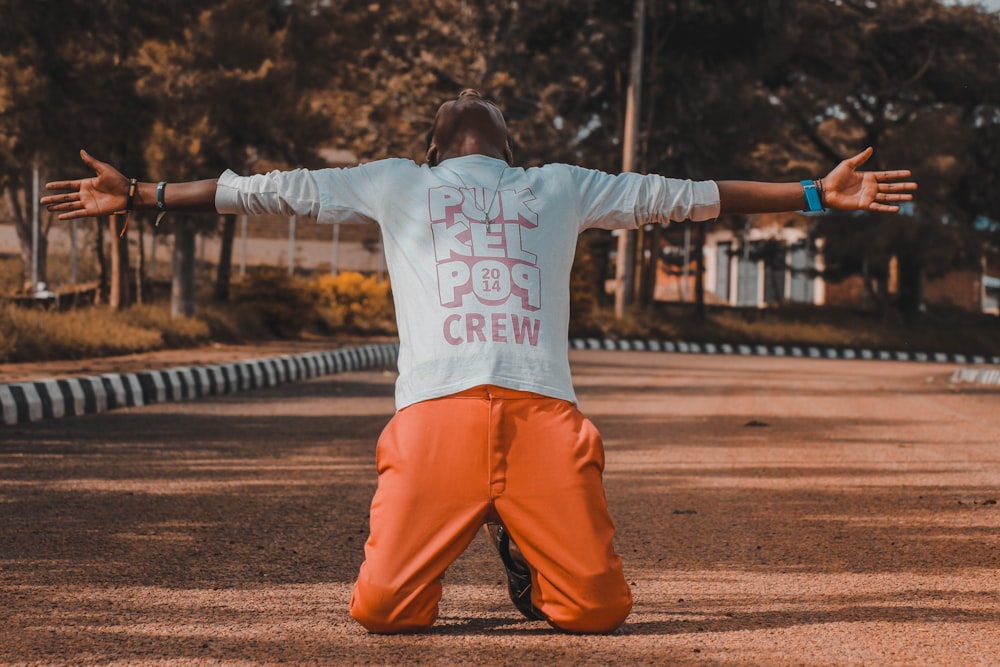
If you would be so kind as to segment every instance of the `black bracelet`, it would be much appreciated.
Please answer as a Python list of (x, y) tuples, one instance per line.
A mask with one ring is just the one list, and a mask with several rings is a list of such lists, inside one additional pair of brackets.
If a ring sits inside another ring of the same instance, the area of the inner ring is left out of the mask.
[(135, 177), (130, 180), (130, 186), (128, 192), (126, 206), (124, 210), (127, 212), (133, 211), (134, 199), (137, 189), (137, 185), (138, 181)]
[(156, 208), (162, 212), (166, 211), (166, 207), (165, 203), (164, 198), (165, 187), (167, 183), (164, 181), (162, 181), (157, 184), (156, 193)]
[(125, 220), (119, 236), (124, 237), (127, 229), (131, 213), (133, 209), (135, 195), (137, 191), (138, 178), (131, 178), (129, 181), (129, 188), (127, 196), (126, 206), (124, 210), (125, 216)]

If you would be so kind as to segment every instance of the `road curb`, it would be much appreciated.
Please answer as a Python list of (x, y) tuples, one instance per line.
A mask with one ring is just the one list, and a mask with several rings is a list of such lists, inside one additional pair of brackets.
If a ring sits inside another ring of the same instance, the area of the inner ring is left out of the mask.
[(821, 359), (865, 360), (961, 364), (974, 364), (980, 367), (956, 369), (949, 378), (951, 383), (970, 383), (1000, 385), (1000, 369), (983, 368), (984, 365), (1000, 366), (1000, 356), (968, 355), (953, 353), (932, 353), (882, 350), (878, 351), (862, 348), (793, 345), (725, 344), (645, 340), (632, 340), (580, 338), (571, 340), (571, 349), (608, 350), (640, 350), (695, 354), (747, 356), (764, 356)]
[(124, 407), (134, 407), (170, 401), (179, 401), (278, 385), (283, 383), (337, 373), (395, 366), (399, 343), (384, 343), (320, 352), (313, 352), (212, 365), (180, 367), (121, 374), (111, 373), (95, 376), (48, 379), (0, 385), (0, 423), (7, 425), (103, 412)]
[(635, 339), (631, 340), (587, 338), (571, 339), (571, 349), (611, 350), (640, 350), (700, 354), (746, 356), (766, 356), (823, 359), (867, 360), (1000, 365), (1000, 356), (968, 355), (953, 353), (939, 353), (875, 350), (861, 348), (805, 345), (722, 344), (675, 341), (645, 340)]
[[(0, 423), (7, 425), (103, 412), (123, 407), (134, 407), (169, 401), (176, 401), (253, 389), (330, 374), (395, 366), (400, 345), (396, 342), (213, 365), (180, 367), (134, 373), (38, 380), (0, 385)], [(575, 338), (570, 340), (570, 348), (578, 350), (630, 350), (690, 354), (785, 357), (815, 359), (869, 360), (983, 365), (1000, 365), (1000, 357), (992, 356), (892, 351), (799, 345), (723, 344), (675, 341)], [(952, 383), (970, 382), (1000, 385), (1000, 370), (985, 368), (962, 368), (951, 375)]]
[(961, 368), (954, 371), (950, 378), (951, 383), (957, 383), (964, 382), (981, 384), (1000, 385), (1000, 370), (996, 369), (976, 368)]

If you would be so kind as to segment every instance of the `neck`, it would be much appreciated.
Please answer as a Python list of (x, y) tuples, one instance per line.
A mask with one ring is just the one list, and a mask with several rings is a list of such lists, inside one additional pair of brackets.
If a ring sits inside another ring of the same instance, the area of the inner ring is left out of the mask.
[(501, 160), (507, 162), (507, 156), (503, 147), (499, 147), (492, 143), (483, 141), (478, 137), (467, 135), (465, 137), (442, 149), (440, 153), (440, 159), (445, 160), (450, 158), (461, 157), (471, 155), (481, 155)]

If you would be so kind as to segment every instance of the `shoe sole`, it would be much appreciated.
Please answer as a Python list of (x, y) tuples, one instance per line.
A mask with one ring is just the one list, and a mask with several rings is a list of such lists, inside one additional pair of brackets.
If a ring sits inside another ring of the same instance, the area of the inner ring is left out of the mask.
[(486, 528), (504, 566), (508, 582), (508, 593), (513, 604), (524, 617), (530, 620), (548, 621), (538, 608), (533, 605), (531, 601), (532, 582), (530, 569), (524, 559), (515, 557), (511, 552), (512, 541), (505, 526), (498, 523), (487, 523)]

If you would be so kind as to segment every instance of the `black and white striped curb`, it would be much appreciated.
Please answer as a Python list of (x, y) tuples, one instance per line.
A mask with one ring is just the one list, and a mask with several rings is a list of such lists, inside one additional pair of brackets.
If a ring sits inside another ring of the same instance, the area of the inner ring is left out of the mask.
[[(386, 343), (328, 351), (214, 365), (62, 379), (51, 379), (0, 385), (0, 423), (7, 425), (101, 412), (122, 407), (133, 407), (168, 401), (175, 401), (265, 387), (328, 374), (395, 366), (399, 343)], [(824, 347), (819, 346), (727, 344), (646, 340), (576, 338), (570, 340), (570, 347), (579, 350), (630, 350), (715, 355), (763, 356), (821, 359), (849, 359), (990, 365), (1000, 365), (1000, 356), (991, 356)], [(1000, 385), (1000, 370), (977, 368), (957, 369), (951, 376), (951, 382), (973, 382)]]
[(394, 367), (398, 353), (399, 343), (385, 343), (327, 351), (213, 365), (174, 368), (133, 373), (42, 380), (0, 385), (0, 409), (2, 413), (2, 424), (8, 425), (102, 412), (123, 407), (133, 407), (274, 386), (283, 383), (342, 372)]
[(950, 382), (955, 383), (960, 383), (964, 382), (981, 384), (1000, 385), (1000, 370), (995, 369), (973, 368), (961, 368), (954, 371), (950, 378)]
[(573, 349), (608, 350), (637, 350), (716, 355), (765, 356), (823, 359), (849, 359), (974, 364), (1000, 364), (1000, 356), (967, 355), (951, 353), (934, 353), (843, 348), (824, 346), (777, 345), (680, 342), (652, 340), (629, 340), (586, 338), (571, 339), (570, 344)]

